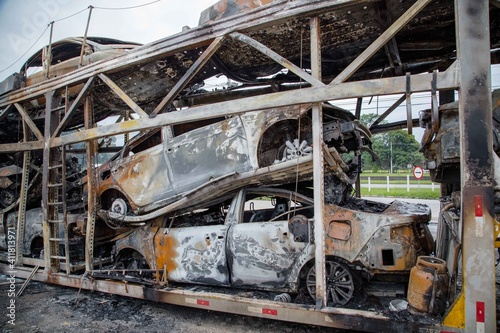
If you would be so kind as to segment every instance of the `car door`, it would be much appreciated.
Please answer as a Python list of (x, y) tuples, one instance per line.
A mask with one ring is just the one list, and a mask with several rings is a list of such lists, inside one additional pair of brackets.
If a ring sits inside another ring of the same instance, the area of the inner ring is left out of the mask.
[[(278, 207), (280, 201), (272, 202), (277, 196), (261, 194), (261, 200), (248, 192), (245, 199), (246, 204), (238, 222), (231, 227), (228, 236), (228, 256), (231, 275), (231, 282), (233, 286), (250, 286), (262, 288), (275, 288), (284, 287), (297, 259), (306, 246), (308, 242), (294, 240), (294, 235), (289, 231), (288, 224), (289, 214), (285, 214), (279, 217), (284, 208)], [(277, 220), (269, 221), (277, 216)]]
[(175, 250), (169, 253), (170, 266), (176, 268), (168, 272), (168, 277), (171, 281), (217, 285), (229, 285), (229, 278), (225, 248), (226, 236), (228, 227), (224, 225), (217, 225), (215, 226), (185, 227), (181, 228), (172, 228), (167, 235), (162, 236), (165, 243), (171, 243), (171, 239), (176, 243)]
[(187, 211), (183, 211), (170, 217), (166, 223), (168, 227), (160, 229), (155, 238), (155, 253), (157, 265), (160, 269), (167, 268), (169, 281), (225, 286), (229, 285), (229, 277), (226, 252), (226, 239), (229, 225), (225, 223), (228, 216), (228, 210), (233, 195), (222, 198), (218, 202), (194, 207)]

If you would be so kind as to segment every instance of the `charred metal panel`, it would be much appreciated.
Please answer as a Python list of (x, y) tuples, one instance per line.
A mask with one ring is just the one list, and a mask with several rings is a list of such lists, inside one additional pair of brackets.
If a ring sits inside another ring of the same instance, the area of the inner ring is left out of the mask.
[(439, 183), (460, 184), (460, 137), (458, 115), (458, 102), (447, 104), (439, 107), (439, 130), (434, 134), (431, 114), (431, 110), (426, 110), (421, 113), (422, 125), (426, 127), (421, 144), (421, 149), (426, 159), (426, 166), (430, 171), (430, 175), (432, 180)]
[[(380, 270), (389, 271), (407, 271), (415, 265), (417, 253), (423, 252), (421, 241), (415, 235), (414, 225), (420, 223), (427, 223), (430, 219), (430, 209), (426, 206), (406, 203), (395, 201), (381, 213), (371, 213), (330, 205), (325, 208), (327, 212), (325, 219), (327, 234), (326, 241), (326, 254), (338, 256), (352, 262), (361, 262), (363, 266), (372, 271)], [(382, 254), (383, 250), (392, 251), (394, 258), (389, 265), (384, 265)]]
[[(169, 172), (170, 169), (164, 153), (162, 144), (133, 155), (129, 156), (122, 160), (118, 160), (111, 168), (112, 184), (120, 187), (121, 192), (127, 195), (130, 199), (130, 204), (133, 210), (160, 199), (165, 193), (173, 191), (172, 178)], [(100, 187), (99, 192), (104, 192), (107, 188), (105, 181), (102, 188)]]
[(191, 189), (207, 182), (211, 179), (233, 172), (243, 172), (251, 170), (252, 166), (248, 158), (249, 153), (246, 140), (247, 141), (241, 121), (239, 117), (235, 117), (206, 127), (199, 128), (168, 141), (165, 154), (170, 162), (170, 168), (174, 182), (174, 192), (179, 193), (188, 189)]
[(276, 222), (261, 222), (239, 224), (232, 227), (229, 232), (228, 245), (229, 260), (231, 273), (231, 281), (233, 286), (257, 286), (267, 288), (280, 288), (285, 287), (293, 267), (306, 245), (304, 242), (296, 242), (293, 235), (288, 228), (288, 224), (285, 220)]
[(220, 285), (229, 285), (229, 273), (227, 265), (225, 245), (228, 226), (220, 225), (208, 226), (165, 229), (160, 229), (155, 240), (156, 247), (156, 263), (159, 268), (166, 266), (168, 273), (168, 278), (170, 281)]

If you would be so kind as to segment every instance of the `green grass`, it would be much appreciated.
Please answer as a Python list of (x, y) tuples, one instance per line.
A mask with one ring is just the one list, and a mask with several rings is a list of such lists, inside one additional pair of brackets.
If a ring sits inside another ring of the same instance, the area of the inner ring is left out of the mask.
[(391, 188), (389, 193), (386, 188), (373, 188), (369, 192), (367, 188), (362, 188), (361, 191), (362, 196), (385, 197), (399, 197), (403, 198), (426, 199), (438, 199), (440, 194), (439, 186), (436, 186), (433, 192), (432, 189), (416, 188), (410, 189), (410, 192), (407, 192), (406, 188)]

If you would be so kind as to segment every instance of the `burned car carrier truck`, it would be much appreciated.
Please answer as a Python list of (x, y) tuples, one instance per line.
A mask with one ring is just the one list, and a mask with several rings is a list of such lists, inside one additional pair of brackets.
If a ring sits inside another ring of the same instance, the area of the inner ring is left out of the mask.
[[(498, 125), (498, 93), (491, 90), (491, 67), (500, 61), (500, 8), (494, 0), (277, 1), (221, 0), (203, 12), (198, 26), (145, 45), (103, 37), (83, 36), (53, 41), (27, 59), (23, 67), (0, 84), (0, 273), (15, 270), (20, 278), (216, 311), (329, 327), (379, 332), (495, 332), (495, 241), (498, 237), (499, 130)], [(424, 129), (421, 150), (430, 178), (440, 185), (440, 210), (436, 237), (430, 234), (431, 211), (427, 205), (394, 200), (386, 204), (361, 197), (362, 154), (377, 158), (371, 143), (375, 134), (404, 128), (412, 135), (417, 125)], [(379, 96), (395, 95), (396, 103), (381, 111), (370, 127), (359, 121)], [(429, 106), (411, 102), (417, 93), (424, 93)], [(210, 89), (211, 80), (224, 80), (225, 89)], [(394, 299), (407, 306), (395, 309)]]

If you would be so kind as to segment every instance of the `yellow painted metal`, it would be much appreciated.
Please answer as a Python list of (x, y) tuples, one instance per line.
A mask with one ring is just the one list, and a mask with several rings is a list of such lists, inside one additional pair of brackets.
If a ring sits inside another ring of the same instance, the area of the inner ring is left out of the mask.
[(461, 328), (465, 328), (465, 302), (464, 291), (464, 289), (455, 300), (450, 308), (443, 321), (443, 325), (449, 327)]

